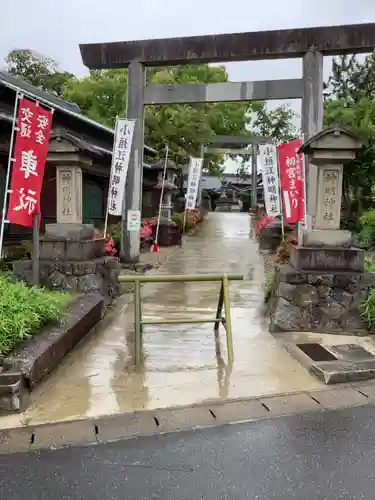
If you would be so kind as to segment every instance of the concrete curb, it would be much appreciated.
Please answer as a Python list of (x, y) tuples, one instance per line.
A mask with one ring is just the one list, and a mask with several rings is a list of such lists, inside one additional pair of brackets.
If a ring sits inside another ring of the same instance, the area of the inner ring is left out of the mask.
[(43, 449), (55, 449), (71, 446), (91, 445), (146, 436), (154, 436), (172, 432), (185, 431), (228, 424), (274, 418), (288, 415), (369, 405), (375, 405), (375, 382), (364, 384), (348, 385), (316, 391), (283, 394), (279, 395), (222, 402), (216, 401), (189, 406), (149, 410), (131, 413), (111, 415), (72, 421), (63, 421), (49, 424), (29, 425), (0, 431), (0, 454), (26, 452)]

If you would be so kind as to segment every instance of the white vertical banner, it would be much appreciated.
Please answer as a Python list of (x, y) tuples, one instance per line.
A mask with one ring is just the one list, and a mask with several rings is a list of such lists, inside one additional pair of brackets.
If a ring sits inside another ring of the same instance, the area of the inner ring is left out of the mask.
[(202, 158), (191, 157), (190, 160), (189, 168), (188, 185), (187, 189), (185, 210), (194, 210), (196, 207), (197, 200), (203, 160)]
[(281, 215), (281, 208), (279, 190), (279, 176), (277, 164), (278, 159), (277, 154), (277, 148), (275, 144), (270, 143), (270, 144), (259, 145), (262, 177), (266, 212), (268, 216), (275, 217)]
[(107, 210), (109, 214), (116, 216), (122, 215), (122, 209), (124, 200), (125, 186), (133, 138), (135, 124), (135, 120), (121, 119), (117, 119), (116, 124), (112, 159), (108, 198)]

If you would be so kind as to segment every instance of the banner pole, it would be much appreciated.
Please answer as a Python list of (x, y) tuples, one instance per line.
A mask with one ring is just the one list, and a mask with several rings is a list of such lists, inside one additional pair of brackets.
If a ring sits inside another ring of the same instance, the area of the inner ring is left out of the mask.
[(284, 207), (282, 194), (281, 185), (280, 171), (279, 158), (278, 152), (277, 145), (278, 144), (274, 143), (276, 150), (276, 164), (277, 174), (278, 184), (278, 188), (280, 203), (280, 211), (281, 225), (282, 241), (286, 240), (285, 239), (284, 212)]
[(12, 131), (10, 141), (9, 152), (5, 185), (2, 213), (0, 233), (0, 261), (2, 257), (4, 233), (6, 218), (6, 212), (9, 190), (10, 176), (12, 168), (12, 161), (15, 132), (16, 124), (17, 120), (18, 102), (21, 96), (17, 91), (16, 94), (14, 109), (12, 125)]
[(190, 157), (189, 160), (189, 165), (188, 180), (187, 184), (186, 193), (184, 196), (185, 201), (184, 206), (184, 213), (182, 231), (182, 235), (183, 235), (185, 231), (187, 212), (187, 199), (190, 182), (191, 173), (192, 157)]
[(113, 169), (115, 153), (116, 138), (118, 125), (118, 115), (116, 115), (115, 127), (114, 134), (113, 146), (111, 164), (111, 168), (107, 195), (106, 212), (105, 217), (104, 234), (104, 238), (106, 238), (108, 222), (109, 210), (108, 202), (109, 204), (110, 196), (111, 182), (113, 174)]
[(160, 195), (159, 208), (155, 238), (155, 243), (158, 244), (158, 238), (160, 226), (161, 210), (163, 200), (164, 190), (165, 179), (166, 175), (168, 159), (169, 149), (168, 145), (166, 145), (165, 161), (164, 166), (162, 182), (161, 191)]
[(34, 285), (39, 286), (40, 282), (40, 245), (39, 241), (40, 237), (39, 224), (41, 214), (36, 211), (33, 215), (33, 222), (32, 245), (32, 279)]

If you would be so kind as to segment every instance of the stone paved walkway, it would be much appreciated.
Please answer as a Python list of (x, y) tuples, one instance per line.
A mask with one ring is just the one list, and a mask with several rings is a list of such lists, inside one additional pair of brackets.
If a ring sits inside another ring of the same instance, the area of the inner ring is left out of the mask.
[[(216, 359), (212, 325), (152, 326), (145, 327), (144, 340), (145, 363), (141, 373), (134, 373), (130, 362), (127, 336), (133, 327), (133, 309), (131, 305), (124, 308), (107, 328), (98, 331), (69, 355), (61, 365), (33, 394), (33, 404), (25, 414), (20, 416), (0, 417), (0, 428), (18, 425), (20, 421), (28, 424), (48, 422), (197, 403), (211, 400), (253, 397), (292, 392), (317, 390), (326, 387), (312, 376), (281, 347), (283, 338), (268, 334), (268, 325), (261, 312), (262, 307), (264, 272), (262, 259), (258, 252), (256, 242), (249, 237), (249, 222), (247, 213), (211, 213), (199, 233), (186, 239), (181, 249), (176, 249), (159, 271), (172, 274), (215, 273), (243, 273), (246, 279), (242, 282), (231, 282), (232, 325), (234, 338), (234, 365), (230, 374), (226, 368), (225, 333), (221, 329), (222, 359)], [(143, 289), (144, 302), (143, 313), (145, 317), (215, 316), (219, 285), (210, 283), (177, 284), (146, 285)], [(335, 337), (335, 343), (348, 342), (348, 336), (341, 338)], [(325, 343), (333, 340), (326, 336)]]

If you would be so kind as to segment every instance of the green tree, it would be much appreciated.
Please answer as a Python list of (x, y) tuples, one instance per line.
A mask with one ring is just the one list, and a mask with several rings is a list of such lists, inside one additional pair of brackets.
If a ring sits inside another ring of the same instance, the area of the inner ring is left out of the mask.
[(375, 55), (371, 54), (360, 61), (356, 56), (341, 56), (333, 59), (332, 72), (326, 86), (326, 95), (324, 119), (326, 127), (333, 124), (340, 125), (357, 134), (364, 140), (366, 147), (357, 156), (356, 160), (348, 164), (344, 169), (343, 192), (343, 199), (346, 216), (349, 220), (358, 221), (358, 217), (366, 210), (374, 205), (372, 187), (375, 183)]
[(365, 57), (364, 60), (359, 60), (357, 56), (353, 55), (349, 56), (345, 55), (333, 59), (332, 68), (332, 73), (326, 85), (326, 94), (328, 99), (342, 99), (347, 102), (357, 102), (365, 98), (372, 100), (375, 99), (375, 55), (374, 53)]
[(9, 74), (22, 78), (26, 81), (40, 89), (52, 92), (60, 96), (63, 88), (69, 79), (74, 76), (70, 73), (59, 70), (57, 64), (52, 58), (46, 57), (28, 49), (16, 49), (9, 52), (5, 60)]
[[(168, 142), (173, 160), (179, 163), (186, 162), (190, 155), (200, 155), (201, 144), (206, 142), (215, 135), (242, 135), (246, 134), (247, 117), (250, 107), (250, 103), (217, 103), (219, 104), (173, 105), (163, 105), (147, 106), (145, 113), (145, 139), (146, 143), (160, 152)], [(127, 70), (103, 70), (101, 71), (91, 71), (88, 77), (80, 79), (71, 79), (65, 87), (63, 95), (66, 99), (77, 103), (85, 113), (93, 119), (113, 127), (116, 115), (124, 115), (126, 106), (127, 78)], [(228, 81), (228, 76), (224, 67), (213, 67), (206, 64), (180, 66), (169, 68), (150, 68), (147, 72), (147, 84), (153, 84), (219, 83)], [(219, 172), (222, 167), (223, 159), (222, 155), (208, 155), (205, 159), (206, 168), (212, 172)]]
[[(220, 103), (147, 106), (145, 112), (145, 142), (158, 151), (163, 151), (166, 143), (169, 145), (172, 159), (178, 163), (185, 163), (191, 155), (201, 155), (201, 145), (207, 142), (215, 135), (245, 135), (257, 133), (274, 136), (278, 140), (290, 136), (292, 112), (284, 106), (268, 112), (265, 103), (242, 103)], [(127, 69), (90, 71), (88, 77), (76, 78), (69, 73), (60, 71), (56, 62), (52, 59), (35, 53), (29, 50), (17, 50), (9, 53), (6, 60), (9, 73), (23, 78), (33, 85), (45, 90), (51, 90), (79, 106), (84, 114), (97, 121), (113, 128), (117, 116), (124, 116), (126, 108)], [(173, 84), (222, 83), (228, 81), (228, 75), (224, 66), (211, 66), (207, 64), (178, 66), (166, 68), (148, 68), (147, 73), (147, 84)], [(205, 170), (213, 175), (222, 172), (225, 156), (217, 154), (205, 155)]]

